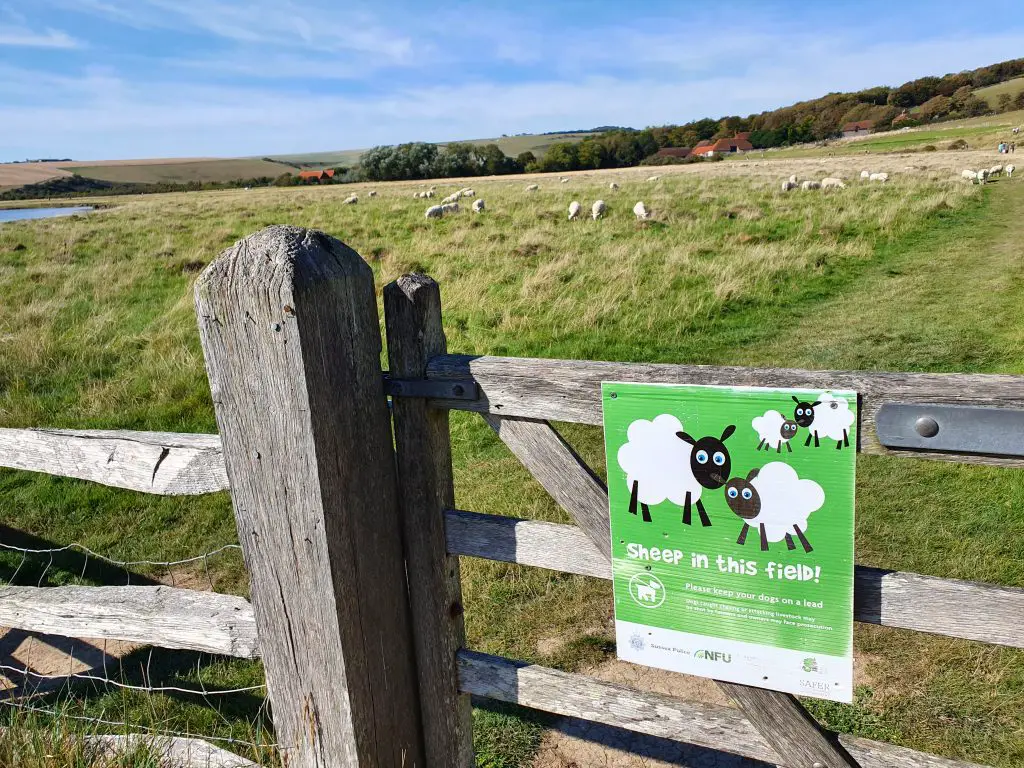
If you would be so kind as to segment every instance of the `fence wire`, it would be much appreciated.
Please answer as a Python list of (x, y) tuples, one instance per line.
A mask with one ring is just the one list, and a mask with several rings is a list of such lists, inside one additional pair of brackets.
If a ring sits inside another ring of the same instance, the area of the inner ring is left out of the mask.
[[(268, 712), (269, 702), (258, 662), (222, 658), (197, 652), (150, 648), (147, 656), (143, 646), (117, 641), (88, 641), (0, 629), (0, 701), (8, 713), (6, 725), (13, 728), (28, 715), (67, 725), (67, 731), (87, 735), (136, 735), (196, 739), (217, 743), (263, 765), (274, 765), (280, 745), (262, 735), (273, 735)], [(103, 564), (102, 583), (122, 580), (110, 567), (124, 573), (124, 583), (159, 583), (217, 592), (213, 559), (242, 550), (238, 544), (225, 544), (207, 552), (177, 560), (140, 559), (120, 560), (97, 552), (80, 543), (51, 547), (26, 547), (0, 541), (0, 548), (13, 571), (6, 583), (11, 586), (20, 582), (43, 588), (51, 574), (60, 573), (55, 582), (97, 583), (89, 565)], [(119, 711), (120, 718), (109, 717), (110, 709)], [(160, 569), (157, 574), (146, 575), (148, 569)]]

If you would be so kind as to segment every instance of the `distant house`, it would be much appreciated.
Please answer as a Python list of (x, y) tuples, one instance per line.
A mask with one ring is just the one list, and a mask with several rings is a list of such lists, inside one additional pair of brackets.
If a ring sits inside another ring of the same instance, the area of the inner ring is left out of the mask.
[(713, 142), (709, 141), (700, 143), (693, 151), (693, 154), (700, 156), (710, 157), (716, 154), (729, 154), (739, 152), (745, 152), (753, 150), (753, 146), (747, 138), (737, 135), (736, 137), (720, 139)]
[(737, 139), (749, 140), (751, 131), (745, 131), (743, 132), (737, 132), (735, 136), (736, 140)]
[(657, 157), (663, 157), (686, 158), (691, 154), (691, 149), (687, 147), (666, 147), (659, 150), (656, 154)]
[(305, 182), (310, 182), (314, 181), (318, 182), (333, 178), (335, 174), (334, 169), (324, 169), (320, 170), (314, 170), (300, 171), (299, 176), (300, 179)]
[(845, 124), (842, 129), (843, 138), (848, 138), (870, 134), (873, 131), (875, 123), (871, 120), (861, 120), (863, 121), (852, 122)]

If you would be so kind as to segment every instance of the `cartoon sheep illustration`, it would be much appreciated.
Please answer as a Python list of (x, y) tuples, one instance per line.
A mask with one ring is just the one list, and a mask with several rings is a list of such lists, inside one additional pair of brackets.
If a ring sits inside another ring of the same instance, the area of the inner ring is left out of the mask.
[(755, 417), (752, 421), (752, 427), (757, 432), (760, 439), (757, 450), (765, 449), (766, 451), (774, 448), (777, 453), (781, 453), (781, 448), (784, 443), (789, 452), (793, 452), (790, 440), (797, 434), (798, 426), (796, 422), (785, 417), (777, 410), (769, 410), (761, 416)]
[(813, 549), (805, 534), (809, 516), (823, 506), (825, 497), (822, 487), (813, 480), (799, 478), (795, 470), (784, 462), (771, 462), (760, 468), (753, 468), (744, 480), (738, 477), (727, 482), (725, 490), (726, 501), (730, 509), (745, 521), (736, 543), (743, 545), (751, 527), (758, 527), (761, 551), (768, 551), (769, 542), (778, 542), (784, 539), (789, 550), (797, 548), (790, 533), (795, 532), (806, 553)]
[(801, 427), (808, 429), (809, 433), (804, 446), (808, 446), (813, 438), (815, 447), (819, 447), (819, 436), (838, 441), (836, 447), (841, 450), (844, 446), (849, 448), (849, 429), (855, 418), (855, 414), (851, 411), (845, 398), (837, 398), (828, 393), (823, 393), (813, 402), (802, 401), (794, 395), (793, 399), (796, 403), (793, 420)]
[(703, 489), (718, 489), (728, 481), (731, 465), (730, 453), (724, 443), (735, 430), (735, 425), (728, 425), (719, 437), (707, 436), (697, 439), (683, 431), (683, 424), (671, 414), (661, 414), (652, 421), (640, 419), (631, 423), (627, 431), (628, 442), (619, 449), (617, 456), (618, 464), (627, 474), (627, 483), (631, 490), (629, 512), (635, 515), (639, 504), (644, 522), (652, 522), (649, 507), (667, 500), (683, 508), (682, 523), (690, 526), (692, 507), (696, 507), (703, 527), (712, 525), (700, 497)]

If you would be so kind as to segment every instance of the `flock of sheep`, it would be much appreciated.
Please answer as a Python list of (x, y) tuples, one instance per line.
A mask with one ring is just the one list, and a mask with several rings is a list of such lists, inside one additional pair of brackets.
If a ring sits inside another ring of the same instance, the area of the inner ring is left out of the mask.
[(997, 177), (1003, 174), (1008, 178), (1012, 177), (1016, 167), (1010, 163), (1004, 167), (1003, 165), (996, 165), (990, 168), (976, 171), (972, 170), (965, 170), (961, 173), (962, 178), (973, 183), (985, 184), (989, 178)]
[[(781, 189), (783, 193), (798, 189), (806, 190), (821, 190), (842, 189), (846, 188), (846, 184), (841, 178), (827, 177), (820, 181), (812, 180), (805, 180), (801, 182), (795, 174), (782, 182)], [(864, 169), (860, 175), (861, 180), (883, 183), (887, 182), (890, 174), (883, 172), (872, 172)]]

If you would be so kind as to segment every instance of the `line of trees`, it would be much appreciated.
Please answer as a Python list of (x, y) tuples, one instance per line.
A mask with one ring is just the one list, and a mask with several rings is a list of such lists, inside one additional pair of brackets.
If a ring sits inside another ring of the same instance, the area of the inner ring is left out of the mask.
[(360, 176), (367, 181), (385, 181), (489, 175), (500, 175), (522, 173), (537, 162), (532, 152), (525, 152), (513, 158), (508, 156), (495, 144), (480, 145), (458, 142), (440, 146), (420, 141), (392, 146), (378, 146), (363, 154), (360, 160)]

